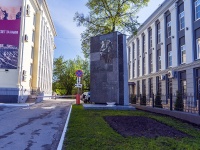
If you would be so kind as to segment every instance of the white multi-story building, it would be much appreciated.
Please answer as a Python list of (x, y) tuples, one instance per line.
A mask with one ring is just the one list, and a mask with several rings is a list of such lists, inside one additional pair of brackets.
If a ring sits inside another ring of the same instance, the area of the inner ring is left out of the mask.
[[(20, 21), (19, 37), (18, 42), (20, 43), (16, 46), (13, 46), (13, 44), (10, 44), (12, 39), (7, 39), (6, 43), (2, 40), (4, 35), (0, 36), (0, 102), (14, 102), (25, 102), (30, 94), (38, 94), (42, 93), (45, 95), (52, 95), (52, 85), (53, 63), (53, 57), (55, 46), (54, 42), (54, 38), (56, 34), (55, 28), (47, 5), (46, 0), (18, 0), (7, 2), (9, 0), (0, 0), (0, 7), (3, 9), (0, 12), (0, 23), (4, 24), (10, 21), (13, 21), (13, 25), (10, 26), (9, 30), (17, 30), (15, 22), (18, 18)], [(17, 50), (15, 52), (11, 52), (7, 47), (17, 47)], [(0, 25), (0, 31), (7, 30), (7, 27), (3, 28)], [(3, 13), (7, 10), (7, 14)], [(15, 10), (19, 11), (17, 14)], [(13, 59), (14, 62), (10, 61)], [(15, 13), (14, 15), (11, 13)]]
[(137, 35), (128, 38), (128, 55), (129, 77), (130, 94), (140, 95), (141, 94), (152, 95), (152, 93), (156, 94), (158, 92), (167, 96), (178, 91), (185, 93), (194, 95), (194, 99), (198, 100), (200, 93), (200, 0), (165, 0), (149, 18), (142, 24), (138, 30)]

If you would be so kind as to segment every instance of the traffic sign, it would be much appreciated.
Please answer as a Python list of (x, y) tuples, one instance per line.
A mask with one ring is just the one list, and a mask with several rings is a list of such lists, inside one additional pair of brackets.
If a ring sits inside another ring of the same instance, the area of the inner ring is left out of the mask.
[(83, 75), (83, 74), (82, 70), (77, 70), (75, 74), (76, 74), (77, 77), (82, 77)]
[(82, 84), (75, 84), (75, 87), (80, 88), (82, 88)]

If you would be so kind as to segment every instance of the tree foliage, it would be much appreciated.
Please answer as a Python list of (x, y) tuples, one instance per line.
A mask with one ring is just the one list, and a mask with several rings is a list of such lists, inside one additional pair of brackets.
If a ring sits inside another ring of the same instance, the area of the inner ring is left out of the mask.
[(183, 94), (179, 91), (177, 91), (176, 94), (176, 101), (174, 106), (176, 107), (174, 109), (178, 111), (183, 111), (184, 107), (183, 98)]
[(162, 104), (161, 95), (159, 92), (157, 92), (155, 100), (155, 107), (157, 107), (162, 108)]
[(86, 27), (86, 30), (81, 34), (82, 46), (82, 50), (86, 58), (87, 56), (88, 58), (89, 50), (90, 37), (95, 36), (99, 34), (106, 34), (111, 32), (118, 31), (123, 33), (127, 33), (128, 32), (132, 34), (132, 33), (136, 33), (139, 23), (137, 22), (137, 18), (136, 14), (140, 8), (146, 5), (149, 1), (150, 0), (96, 0), (88, 0), (87, 4), (85, 5), (88, 7), (89, 11), (89, 15), (85, 16), (84, 14), (76, 12), (74, 19), (77, 23), (78, 26), (82, 26)]
[(90, 84), (89, 75), (90, 77), (89, 69), (89, 65), (88, 60), (84, 60), (77, 56), (77, 58), (72, 60), (64, 60), (63, 56), (59, 56), (61, 57), (54, 59), (54, 63), (53, 78), (53, 92), (54, 90), (57, 94), (64, 95), (68, 95), (75, 94), (76, 90), (75, 86), (77, 78), (75, 74), (76, 70), (83, 70), (84, 75), (83, 75), (82, 79), (83, 89), (86, 88), (88, 89)]

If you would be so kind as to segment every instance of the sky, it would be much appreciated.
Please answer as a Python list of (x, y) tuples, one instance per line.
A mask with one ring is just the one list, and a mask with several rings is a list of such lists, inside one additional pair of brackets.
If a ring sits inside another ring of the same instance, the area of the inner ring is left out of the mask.
[[(48, 5), (51, 16), (56, 29), (57, 35), (55, 38), (55, 42), (56, 48), (54, 52), (54, 58), (58, 58), (59, 56), (63, 56), (65, 60), (77, 58), (75, 57), (80, 56), (84, 58), (83, 54), (81, 50), (81, 38), (80, 34), (86, 29), (83, 27), (77, 27), (76, 22), (73, 21), (76, 12), (83, 13), (87, 16), (88, 11), (89, 11), (85, 5), (87, 1), (88, 0), (46, 0)], [(141, 24), (142, 23), (153, 13), (164, 0), (150, 0), (147, 7), (142, 8), (138, 13), (137, 16), (139, 16), (138, 20)]]

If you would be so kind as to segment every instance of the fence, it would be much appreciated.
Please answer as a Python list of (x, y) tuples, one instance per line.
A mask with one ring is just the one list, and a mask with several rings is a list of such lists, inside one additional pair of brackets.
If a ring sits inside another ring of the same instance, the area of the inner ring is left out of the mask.
[(133, 104), (142, 105), (152, 107), (156, 107), (164, 109), (168, 109), (172, 111), (176, 110), (177, 111), (183, 111), (185, 112), (199, 114), (200, 116), (200, 112), (199, 105), (200, 101), (196, 99), (193, 95), (179, 94), (161, 95), (157, 94), (159, 95), (150, 94), (152, 95), (143, 95), (139, 94), (141, 95), (131, 95), (130, 98), (130, 102)]

